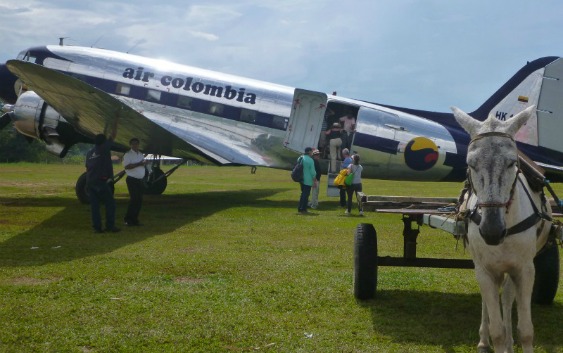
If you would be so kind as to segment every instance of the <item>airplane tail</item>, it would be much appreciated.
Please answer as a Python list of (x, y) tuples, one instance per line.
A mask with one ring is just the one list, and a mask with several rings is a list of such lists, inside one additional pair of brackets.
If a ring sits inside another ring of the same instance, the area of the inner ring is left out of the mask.
[(506, 120), (531, 105), (536, 105), (537, 112), (519, 132), (515, 139), (528, 144), (543, 147), (563, 153), (563, 144), (560, 137), (560, 132), (563, 128), (563, 58), (557, 57), (545, 57), (529, 62), (522, 68), (474, 112), (469, 114), (478, 120), (484, 120), (491, 114), (501, 120)]

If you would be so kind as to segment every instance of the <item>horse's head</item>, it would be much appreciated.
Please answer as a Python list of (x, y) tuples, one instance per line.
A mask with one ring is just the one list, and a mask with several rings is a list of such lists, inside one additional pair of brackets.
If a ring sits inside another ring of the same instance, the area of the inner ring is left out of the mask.
[(531, 106), (506, 121), (500, 121), (491, 115), (483, 122), (476, 120), (457, 108), (452, 108), (456, 120), (469, 134), (471, 138), (467, 152), (468, 174), (473, 192), (477, 199), (477, 207), (481, 209), (481, 221), (479, 225), (480, 234), (488, 245), (498, 245), (503, 241), (506, 233), (505, 214), (511, 199), (513, 187), (517, 177), (518, 169), (518, 155), (514, 136), (520, 128), (529, 119), (536, 106)]

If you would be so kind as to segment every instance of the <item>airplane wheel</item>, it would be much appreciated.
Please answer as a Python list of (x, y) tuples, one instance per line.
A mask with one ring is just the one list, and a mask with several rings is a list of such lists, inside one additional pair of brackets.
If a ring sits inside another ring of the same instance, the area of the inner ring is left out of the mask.
[(354, 295), (356, 299), (363, 300), (371, 299), (375, 297), (377, 282), (377, 273), (378, 269), (377, 260), (377, 237), (375, 229), (372, 224), (359, 224), (356, 229), (355, 234), (354, 263)]
[(83, 204), (88, 204), (90, 203), (90, 199), (88, 191), (86, 185), (87, 176), (84, 172), (78, 179), (76, 183), (75, 188), (76, 195), (79, 201)]
[(532, 297), (532, 301), (537, 304), (548, 305), (552, 304), (556, 295), (559, 282), (559, 273), (560, 265), (559, 250), (557, 244), (546, 245), (546, 247), (534, 258), (535, 272), (535, 279)]
[[(78, 199), (82, 204), (90, 204), (90, 198), (87, 186), (87, 176), (85, 171), (78, 179), (75, 186), (75, 192)], [(115, 185), (112, 183), (110, 186), (110, 188), (113, 195), (115, 191)]]
[(146, 185), (145, 194), (155, 195), (159, 195), (163, 193), (167, 186), (167, 177), (163, 177), (163, 178), (155, 182), (160, 176), (164, 175), (164, 172), (159, 168), (154, 168), (151, 174), (149, 174), (146, 181)]

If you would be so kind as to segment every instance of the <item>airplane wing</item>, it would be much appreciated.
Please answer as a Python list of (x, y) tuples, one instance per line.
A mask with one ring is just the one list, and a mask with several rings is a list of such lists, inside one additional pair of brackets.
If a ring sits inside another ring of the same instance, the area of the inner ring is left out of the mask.
[(114, 143), (125, 148), (129, 147), (129, 140), (135, 136), (143, 142), (143, 151), (149, 153), (181, 157), (193, 159), (206, 163), (215, 163), (224, 164), (229, 162), (225, 159), (203, 148), (183, 140), (122, 102), (108, 94), (75, 78), (36, 64), (15, 60), (11, 60), (6, 63), (10, 71), (21, 79), (26, 85), (63, 116), (80, 133), (92, 137), (99, 133), (109, 135), (114, 127), (117, 131)]

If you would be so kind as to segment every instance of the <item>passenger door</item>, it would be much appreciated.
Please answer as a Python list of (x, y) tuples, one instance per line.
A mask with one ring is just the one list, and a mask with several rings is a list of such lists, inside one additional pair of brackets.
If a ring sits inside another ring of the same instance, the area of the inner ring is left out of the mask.
[(317, 148), (327, 103), (327, 96), (325, 93), (310, 91), (299, 89), (295, 89), (291, 113), (288, 124), (286, 135), (284, 142), (285, 147), (296, 152), (303, 153), (306, 147)]

